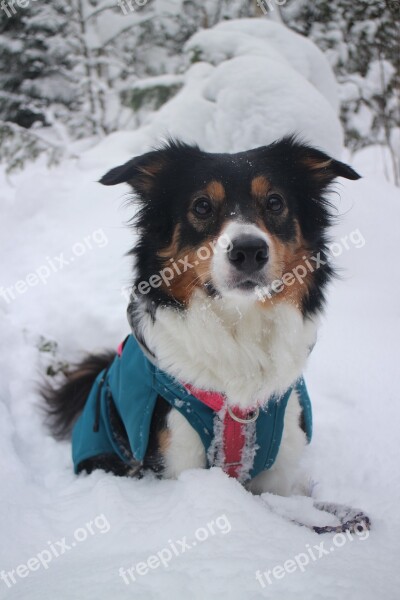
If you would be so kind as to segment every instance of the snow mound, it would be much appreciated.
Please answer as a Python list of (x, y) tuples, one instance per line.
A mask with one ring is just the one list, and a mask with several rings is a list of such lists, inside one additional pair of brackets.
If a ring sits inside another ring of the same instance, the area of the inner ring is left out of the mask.
[[(242, 19), (223, 22), (213, 28), (196, 33), (186, 44), (186, 49), (193, 54), (201, 55), (203, 59), (215, 65), (235, 57), (244, 56), (257, 56), (272, 60), (280, 64), (284, 68), (289, 65), (307, 80), (323, 95), (337, 113), (339, 107), (338, 88), (334, 74), (325, 56), (312, 41), (292, 31), (279, 23), (263, 19)], [(268, 69), (265, 69), (265, 76), (268, 77)]]
[[(262, 19), (241, 19), (223, 23), (194, 35), (186, 44), (187, 59), (195, 62), (179, 80), (183, 85), (182, 89), (157, 112), (150, 114), (146, 122), (134, 132), (112, 134), (117, 146), (127, 148), (126, 158), (143, 152), (160, 143), (160, 138), (176, 137), (189, 143), (198, 143), (203, 150), (214, 152), (235, 152), (270, 143), (288, 134), (295, 133), (336, 157), (341, 157), (343, 139), (341, 126), (337, 115), (338, 105), (337, 87), (332, 70), (324, 56), (313, 43), (279, 24)], [(104, 158), (106, 141), (88, 153), (88, 160)], [(112, 156), (106, 166), (114, 166), (115, 161)]]

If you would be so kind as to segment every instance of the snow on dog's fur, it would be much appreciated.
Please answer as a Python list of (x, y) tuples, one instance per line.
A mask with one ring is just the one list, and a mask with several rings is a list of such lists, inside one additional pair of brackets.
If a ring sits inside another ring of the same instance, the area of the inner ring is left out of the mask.
[[(332, 181), (339, 176), (351, 179), (360, 177), (350, 167), (289, 136), (271, 145), (235, 154), (211, 154), (178, 142), (170, 142), (162, 148), (137, 157), (107, 173), (100, 182), (106, 185), (129, 183), (139, 204), (136, 221), (140, 238), (133, 251), (136, 271), (128, 317), (133, 333), (159, 367), (173, 377), (201, 389), (217, 391), (225, 395), (230, 406), (245, 409), (264, 404), (272, 394), (283, 394), (301, 374), (315, 341), (318, 319), (324, 304), (326, 286), (334, 273), (327, 259), (327, 231), (331, 219), (326, 194)], [(175, 477), (186, 468), (206, 466), (205, 452), (199, 436), (179, 413), (159, 397), (154, 415), (148, 451), (144, 464), (168, 477)], [(298, 398), (293, 391), (286, 412), (283, 440), (273, 469), (257, 476), (248, 486), (255, 492), (289, 493), (294, 482), (294, 475), (305, 441)], [(56, 428), (61, 435), (66, 434), (83, 408), (84, 396), (79, 389), (79, 379), (87, 386), (87, 363), (69, 376), (73, 383), (47, 394)], [(318, 268), (307, 268), (303, 279), (293, 277), (278, 293), (260, 294), (260, 290), (270, 290), (274, 282), (283, 280), (300, 265), (309, 265), (312, 257), (318, 258)], [(93, 468), (98, 466), (119, 472), (113, 465), (93, 463)], [(93, 362), (94, 367), (89, 379), (93, 380), (99, 372), (99, 365)]]

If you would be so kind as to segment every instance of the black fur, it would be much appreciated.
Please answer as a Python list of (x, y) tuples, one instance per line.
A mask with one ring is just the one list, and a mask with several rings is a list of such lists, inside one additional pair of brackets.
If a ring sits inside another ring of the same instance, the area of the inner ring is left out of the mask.
[(83, 361), (68, 372), (64, 384), (58, 388), (54, 388), (49, 385), (43, 387), (41, 391), (46, 403), (46, 410), (48, 418), (48, 424), (54, 436), (58, 439), (64, 439), (68, 437), (76, 420), (83, 409), (92, 386), (98, 374), (109, 366), (115, 357), (115, 353), (110, 352), (102, 354), (87, 356)]

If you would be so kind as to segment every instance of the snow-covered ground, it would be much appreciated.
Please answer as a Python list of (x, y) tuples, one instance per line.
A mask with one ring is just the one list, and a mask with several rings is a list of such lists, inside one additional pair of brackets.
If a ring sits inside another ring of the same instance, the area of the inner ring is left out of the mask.
[[(0, 559), (0, 598), (39, 600), (50, 598), (71, 599), (212, 599), (305, 598), (309, 600), (398, 598), (400, 546), (400, 497), (398, 371), (400, 328), (397, 252), (400, 192), (384, 180), (383, 171), (367, 150), (354, 157), (353, 163), (364, 177), (360, 182), (338, 182), (334, 199), (340, 218), (332, 234), (337, 246), (332, 247), (343, 278), (332, 285), (327, 313), (306, 373), (314, 409), (314, 438), (303, 463), (312, 477), (314, 498), (362, 507), (374, 522), (370, 533), (351, 540), (318, 535), (289, 521), (291, 515), (315, 522), (308, 499), (255, 498), (219, 470), (188, 471), (177, 481), (159, 481), (149, 475), (140, 481), (118, 478), (100, 472), (77, 477), (73, 475), (69, 444), (53, 441), (44, 428), (37, 386), (48, 364), (79, 359), (84, 351), (115, 347), (128, 331), (122, 288), (130, 283), (130, 261), (122, 256), (133, 243), (132, 234), (124, 224), (132, 214), (131, 207), (121, 208), (127, 189), (106, 189), (95, 183), (104, 170), (147, 148), (165, 133), (184, 133), (207, 149), (235, 150), (269, 142), (299, 125), (303, 135), (336, 153), (341, 135), (332, 103), (326, 100), (332, 81), (316, 52), (290, 41), (292, 52), (279, 50), (288, 33), (279, 34), (279, 25), (267, 24), (276, 28), (269, 47), (253, 32), (242, 28), (238, 56), (233, 56), (228, 25), (219, 26), (226, 37), (224, 43), (198, 38), (196, 42), (213, 51), (213, 61), (192, 66), (184, 89), (138, 131), (114, 134), (73, 162), (48, 170), (40, 161), (9, 179), (1, 174), (0, 197), (2, 203), (0, 305), (2, 344), (0, 355), (0, 462), (1, 466)], [(255, 573), (270, 571), (301, 554), (309, 557), (309, 564), (290, 572), (278, 568), (262, 588)], [(264, 59), (273, 61), (272, 45), (282, 58), (267, 85), (261, 78)], [(299, 93), (291, 105), (279, 108), (279, 98), (286, 98), (294, 80)], [(137, 565), (155, 554), (151, 568)], [(312, 548), (323, 543), (326, 553), (319, 559), (320, 550)], [(237, 70), (250, 77), (242, 85)], [(251, 81), (258, 87), (254, 96), (249, 88)], [(256, 109), (243, 110), (252, 100)], [(317, 63), (325, 75), (317, 78)], [(270, 95), (275, 89), (275, 113)], [(126, 573), (135, 565), (134, 579)], [(298, 110), (294, 125), (291, 110)], [(329, 126), (323, 126), (332, 110)]]

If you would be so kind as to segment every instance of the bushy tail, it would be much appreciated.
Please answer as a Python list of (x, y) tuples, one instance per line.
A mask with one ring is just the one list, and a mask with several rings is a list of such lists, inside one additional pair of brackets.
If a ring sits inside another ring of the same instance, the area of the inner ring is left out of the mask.
[(48, 424), (54, 436), (58, 439), (63, 439), (69, 436), (76, 420), (83, 409), (92, 386), (97, 376), (101, 371), (109, 366), (115, 357), (115, 352), (111, 352), (98, 355), (89, 355), (79, 364), (66, 374), (66, 380), (61, 387), (55, 388), (48, 385), (40, 390), (46, 402), (45, 410), (48, 418)]

